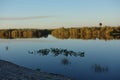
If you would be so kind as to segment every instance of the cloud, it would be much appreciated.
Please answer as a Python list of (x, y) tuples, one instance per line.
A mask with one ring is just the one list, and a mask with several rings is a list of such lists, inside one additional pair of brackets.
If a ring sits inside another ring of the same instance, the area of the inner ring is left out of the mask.
[(4, 17), (2, 18), (1, 16), (0, 20), (29, 20), (36, 19), (49, 18), (54, 16), (30, 16), (28, 17)]

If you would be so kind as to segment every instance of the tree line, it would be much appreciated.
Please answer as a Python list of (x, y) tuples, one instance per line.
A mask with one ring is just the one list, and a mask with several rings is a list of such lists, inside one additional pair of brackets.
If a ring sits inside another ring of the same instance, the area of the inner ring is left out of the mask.
[(60, 39), (86, 39), (84, 40), (91, 39), (102, 39), (107, 40), (116, 39), (120, 39), (120, 25), (119, 27), (115, 27), (106, 26), (102, 27), (89, 27), (73, 28), (65, 28), (63, 27), (55, 29), (1, 29), (0, 32), (0, 38), (10, 39), (21, 38), (34, 38), (47, 37), (51, 34), (53, 36)]
[(1, 29), (0, 32), (0, 38), (12, 39), (19, 38), (34, 38), (47, 37), (50, 33), (51, 35), (51, 31), (53, 30), (44, 29), (40, 30), (41, 29)]
[(55, 37), (61, 39), (70, 39), (68, 38), (73, 39), (103, 39), (107, 40), (112, 39), (120, 39), (120, 27), (113, 27), (106, 26), (102, 27), (89, 27), (75, 28), (65, 28), (63, 27), (53, 30), (51, 34)]

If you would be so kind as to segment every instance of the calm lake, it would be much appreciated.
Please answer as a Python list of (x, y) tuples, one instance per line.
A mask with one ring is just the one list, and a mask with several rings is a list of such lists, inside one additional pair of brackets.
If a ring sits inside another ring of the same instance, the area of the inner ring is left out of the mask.
[[(97, 39), (95, 40), (91, 39), (87, 40), (79, 39), (58, 39), (50, 35), (46, 38), (39, 38), (19, 39), (0, 39), (0, 59), (9, 61), (19, 65), (24, 66), (28, 68), (35, 69), (40, 69), (40, 71), (52, 73), (61, 74), (70, 77), (74, 78), (76, 80), (120, 80), (120, 40), (101, 40)], [(50, 50), (53, 49), (64, 49), (68, 51), (72, 51), (76, 53), (76, 54), (71, 54), (60, 53), (56, 54), (51, 51)], [(45, 49), (49, 50), (49, 52), (49, 53), (44, 54), (40, 53), (41, 48), (42, 49), (46, 50)], [(82, 52), (85, 54), (81, 55), (76, 55), (80, 52)]]

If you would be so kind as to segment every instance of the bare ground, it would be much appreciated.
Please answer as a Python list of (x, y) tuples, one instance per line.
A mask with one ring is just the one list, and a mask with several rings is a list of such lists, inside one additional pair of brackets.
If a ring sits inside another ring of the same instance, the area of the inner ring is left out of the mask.
[(62, 75), (50, 73), (42, 72), (26, 68), (15, 64), (7, 61), (1, 60), (0, 61), (0, 80), (73, 80), (69, 78)]

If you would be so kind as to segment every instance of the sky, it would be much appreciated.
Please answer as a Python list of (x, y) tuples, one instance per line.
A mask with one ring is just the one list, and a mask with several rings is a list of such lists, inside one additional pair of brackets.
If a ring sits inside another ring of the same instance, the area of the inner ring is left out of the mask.
[(114, 26), (120, 26), (120, 0), (0, 0), (0, 28), (49, 28), (68, 27), (74, 27), (93, 26), (99, 26), (100, 21), (103, 25)]

